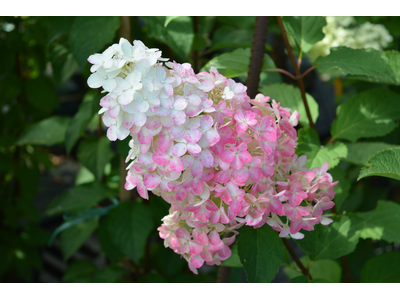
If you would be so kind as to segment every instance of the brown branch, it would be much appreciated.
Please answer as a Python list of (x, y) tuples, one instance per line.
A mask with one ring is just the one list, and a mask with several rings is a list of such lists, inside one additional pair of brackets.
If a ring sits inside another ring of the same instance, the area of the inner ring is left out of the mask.
[(286, 75), (294, 80), (297, 80), (297, 78), (290, 73), (285, 70), (278, 68), (276, 69), (267, 69), (264, 71), (277, 72), (278, 72)]
[(230, 271), (230, 267), (220, 266), (218, 270), (217, 281), (217, 283), (228, 283), (229, 281)]
[(310, 280), (308, 281), (312, 281), (312, 279), (311, 274), (310, 274), (308, 269), (304, 266), (294, 251), (289, 242), (287, 239), (284, 238), (282, 239), (285, 246), (296, 263), (301, 270), (304, 275)]
[(297, 64), (287, 37), (286, 31), (283, 24), (281, 16), (277, 16), (277, 21), (281, 31), (284, 42), (288, 52), (289, 57), (293, 66), (297, 79), (298, 84), (300, 89), (303, 102), (306, 110), (307, 116), (309, 120), (310, 126), (311, 129), (315, 129), (315, 126), (313, 121), (311, 115), (307, 101), (306, 96), (304, 84), (302, 76), (300, 72), (300, 69)]
[(120, 27), (118, 33), (119, 37), (122, 37), (126, 39), (130, 42), (132, 41), (132, 34), (131, 21), (131, 17), (129, 16), (121, 16), (120, 19)]
[(255, 25), (254, 29), (250, 60), (248, 76), (246, 84), (248, 89), (247, 88), (247, 93), (250, 98), (254, 99), (258, 92), (258, 88), (260, 79), (260, 75), (263, 62), (263, 58), (265, 50), (265, 45), (267, 33), (268, 29), (269, 17), (263, 16), (257, 16)]
[(331, 144), (335, 139), (335, 137), (332, 137), (327, 143), (326, 145)]
[(346, 256), (342, 256), (341, 259), (342, 259), (343, 271), (344, 269), (346, 283), (351, 283), (351, 278), (349, 270), (348, 261), (347, 263), (347, 258)]
[(306, 75), (310, 72), (316, 68), (316, 66), (313, 66), (311, 67), (307, 70), (301, 75), (302, 78), (306, 76), (304, 75)]
[[(193, 68), (196, 74), (197, 73), (198, 73), (200, 69), (199, 56), (199, 52), (200, 51), (197, 50), (193, 51)], [(195, 35), (197, 35), (199, 32), (199, 16), (193, 16), (193, 20), (194, 30)]]

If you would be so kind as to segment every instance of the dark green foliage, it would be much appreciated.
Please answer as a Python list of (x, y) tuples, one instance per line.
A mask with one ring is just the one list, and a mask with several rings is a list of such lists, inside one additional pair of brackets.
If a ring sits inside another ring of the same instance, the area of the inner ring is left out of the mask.
[[(203, 266), (197, 276), (190, 272), (186, 260), (165, 246), (157, 230), (170, 207), (167, 202), (149, 192), (150, 200), (142, 200), (133, 189), (131, 200), (123, 202), (109, 198), (119, 196), (120, 187), (125, 181), (126, 171), (122, 163), (129, 151), (128, 140), (109, 142), (98, 114), (102, 92), (88, 89), (87, 80), (90, 74), (88, 56), (102, 51), (119, 40), (120, 16), (79, 17), (0, 17), (0, 281), (5, 282), (39, 282), (41, 270), (48, 267), (44, 257), (47, 252), (58, 253), (60, 261), (68, 267), (58, 279), (68, 283), (111, 283), (122, 282), (163, 283), (216, 282), (219, 266)], [(328, 118), (325, 100), (335, 98), (330, 110), (335, 112), (335, 119), (323, 134), (323, 128), (311, 129), (297, 83), (278, 73), (277, 67), (293, 73), (284, 49), (279, 48), (282, 37), (275, 18), (270, 17), (259, 88), (259, 92), (300, 113), (296, 154), (308, 156), (307, 168), (320, 167), (326, 160), (335, 185), (335, 212), (331, 209), (333, 224), (315, 226), (314, 232), (303, 231), (305, 239), (295, 241), (300, 259), (314, 280), (309, 280), (291, 258), (277, 232), (267, 225), (257, 229), (247, 226), (242, 227), (236, 242), (231, 246), (232, 256), (221, 264), (230, 269), (229, 282), (267, 282), (284, 280), (294, 283), (331, 283), (344, 282), (349, 274), (352, 282), (400, 282), (398, 243), (400, 243), (399, 167), (400, 73), (400, 17), (356, 17), (356, 26), (367, 21), (384, 24), (394, 39), (384, 51), (369, 49), (352, 49), (343, 46), (331, 49), (329, 55), (317, 58), (313, 63), (317, 70), (305, 75), (306, 95), (313, 121), (323, 124)], [(161, 49), (164, 56), (181, 63), (188, 62), (198, 71), (208, 71), (212, 65), (229, 78), (246, 83), (256, 17), (231, 17), (145, 16), (132, 18), (132, 35), (129, 40), (142, 40), (147, 47)], [(325, 17), (284, 17), (283, 21), (295, 53), (302, 58), (302, 73), (308, 60), (307, 54), (313, 46), (324, 38)], [(87, 247), (94, 239), (101, 246), (95, 259)], [(52, 234), (62, 223), (64, 228), (55, 238), (51, 247), (47, 246)], [(311, 78), (327, 74), (332, 78), (325, 84)], [(329, 86), (343, 86), (343, 92), (332, 93)], [(68, 172), (77, 165), (71, 174), (60, 176), (61, 172)], [(314, 93), (323, 86), (323, 94)], [(347, 258), (348, 266), (344, 265), (343, 255)]]

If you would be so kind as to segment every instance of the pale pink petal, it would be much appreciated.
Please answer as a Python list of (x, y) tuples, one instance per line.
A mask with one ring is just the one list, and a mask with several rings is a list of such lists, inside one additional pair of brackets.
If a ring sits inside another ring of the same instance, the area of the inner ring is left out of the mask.
[(144, 184), (146, 188), (151, 189), (156, 187), (160, 184), (161, 180), (160, 176), (158, 174), (152, 173), (147, 175), (146, 175), (144, 180)]
[(158, 151), (156, 151), (153, 155), (152, 157), (154, 162), (158, 164), (159, 165), (163, 165), (167, 163), (170, 159), (168, 154), (164, 152)]
[(132, 119), (135, 126), (141, 127), (146, 123), (147, 117), (144, 113), (138, 112), (134, 114)]
[(200, 268), (204, 263), (204, 260), (200, 257), (202, 256), (198, 255), (194, 257), (189, 258), (192, 265), (196, 268)]
[(208, 130), (212, 127), (214, 122), (212, 117), (209, 115), (203, 115), (200, 120), (200, 125), (203, 130)]
[(118, 117), (120, 110), (120, 105), (115, 105), (115, 106), (110, 109), (109, 109), (108, 113), (109, 115), (112, 119), (116, 119)]

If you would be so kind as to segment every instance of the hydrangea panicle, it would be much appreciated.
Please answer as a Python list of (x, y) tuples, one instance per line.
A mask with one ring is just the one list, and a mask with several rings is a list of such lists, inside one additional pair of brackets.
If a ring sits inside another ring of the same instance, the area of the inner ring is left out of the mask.
[(172, 206), (158, 231), (166, 246), (186, 259), (193, 273), (204, 264), (217, 266), (231, 255), (230, 245), (234, 242), (239, 228), (244, 225), (256, 227), (270, 225), (283, 238), (289, 235), (298, 240), (305, 237), (301, 230), (310, 231), (318, 224), (328, 225), (332, 220), (323, 212), (333, 207), (334, 185), (327, 163), (311, 170), (305, 167), (307, 159), (304, 155), (299, 157), (294, 153), (297, 142), (297, 133), (294, 127), (298, 124), (299, 113), (283, 107), (274, 100), (261, 94), (250, 100), (246, 93), (247, 87), (223, 76), (213, 66), (209, 72), (195, 73), (189, 63), (165, 62), (158, 49), (149, 49), (141, 41), (134, 41), (133, 45), (122, 38), (119, 43), (108, 48), (101, 54), (91, 55), (88, 60), (93, 64), (87, 84), (93, 88), (102, 87), (107, 94), (100, 100), (102, 118), (110, 140), (130, 138), (130, 149), (126, 161), (133, 161), (128, 165), (125, 188), (129, 190), (136, 188), (141, 197), (149, 199), (148, 190), (162, 198)]

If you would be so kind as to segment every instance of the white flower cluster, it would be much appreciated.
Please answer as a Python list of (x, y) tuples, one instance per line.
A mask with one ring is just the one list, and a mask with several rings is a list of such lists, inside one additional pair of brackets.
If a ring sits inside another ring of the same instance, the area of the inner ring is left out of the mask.
[(372, 48), (381, 51), (388, 46), (389, 43), (392, 42), (393, 38), (382, 24), (371, 24), (370, 22), (366, 22), (358, 26), (349, 27), (356, 24), (354, 17), (341, 16), (339, 17), (330, 16), (326, 17), (327, 25), (322, 29), (325, 34), (325, 38), (314, 45), (308, 54), (309, 58), (313, 61), (319, 56), (326, 56), (330, 54), (330, 48), (344, 46), (355, 49)]

